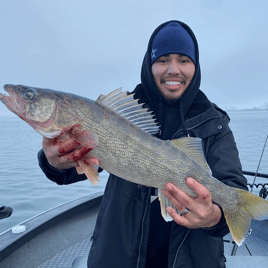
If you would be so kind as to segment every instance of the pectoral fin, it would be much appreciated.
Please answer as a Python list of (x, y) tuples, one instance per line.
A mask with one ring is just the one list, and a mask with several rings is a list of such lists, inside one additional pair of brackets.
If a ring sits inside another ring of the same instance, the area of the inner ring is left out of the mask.
[(78, 160), (78, 162), (79, 166), (76, 169), (79, 175), (84, 173), (89, 180), (90, 180), (93, 185), (97, 185), (99, 180), (99, 176), (98, 172), (99, 166), (99, 160), (95, 158), (84, 158), (80, 160)]
[(75, 138), (80, 144), (89, 148), (93, 148), (93, 149), (97, 146), (98, 142), (98, 136), (94, 133), (92, 131), (86, 130), (85, 131), (79, 132), (75, 135)]

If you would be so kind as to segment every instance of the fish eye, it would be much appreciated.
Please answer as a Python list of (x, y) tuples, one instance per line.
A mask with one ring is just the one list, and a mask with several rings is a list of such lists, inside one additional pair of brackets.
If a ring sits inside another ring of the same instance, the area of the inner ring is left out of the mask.
[(36, 93), (36, 92), (33, 88), (29, 88), (25, 90), (23, 94), (23, 98), (29, 100), (33, 99), (35, 97)]

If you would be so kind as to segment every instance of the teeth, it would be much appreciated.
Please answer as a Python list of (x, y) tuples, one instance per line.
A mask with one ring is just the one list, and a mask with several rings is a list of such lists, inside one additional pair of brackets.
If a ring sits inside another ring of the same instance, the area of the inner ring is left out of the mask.
[(181, 82), (171, 81), (166, 81), (165, 83), (169, 85), (174, 86), (181, 84)]

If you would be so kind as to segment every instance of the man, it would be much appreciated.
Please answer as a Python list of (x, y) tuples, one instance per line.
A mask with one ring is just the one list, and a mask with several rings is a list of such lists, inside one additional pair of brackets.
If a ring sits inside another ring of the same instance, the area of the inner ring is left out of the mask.
[[(225, 267), (225, 261), (222, 237), (229, 232), (221, 208), (212, 202), (210, 192), (191, 177), (186, 182), (191, 189), (197, 193), (198, 197), (194, 199), (174, 185), (169, 182), (163, 192), (182, 214), (178, 215), (172, 208), (167, 209), (174, 221), (170, 222), (165, 222), (160, 213), (159, 201), (155, 198), (156, 190), (149, 187), (134, 184), (111, 174), (106, 187), (93, 236), (93, 241), (88, 260), (88, 267), (113, 268), (123, 267), (152, 268), (180, 268)], [(178, 21), (169, 21), (159, 26), (151, 36), (142, 66), (141, 81), (134, 90), (135, 96), (142, 103), (153, 111), (161, 127), (160, 133), (156, 135), (159, 139), (168, 140), (187, 136), (200, 137), (203, 141), (203, 147), (205, 156), (215, 178), (230, 186), (246, 189), (246, 181), (243, 176), (236, 146), (232, 133), (228, 126), (229, 118), (226, 113), (209, 101), (203, 92), (199, 90), (201, 80), (198, 45), (193, 32), (186, 24)], [(39, 153), (39, 162), (42, 169), (49, 179), (59, 184), (67, 184), (87, 179), (84, 175), (78, 175), (73, 167), (78, 164), (60, 156), (57, 146), (53, 145), (51, 140), (44, 138), (43, 143), (43, 149)], [(65, 145), (70, 149), (79, 151), (79, 145), (74, 142)]]

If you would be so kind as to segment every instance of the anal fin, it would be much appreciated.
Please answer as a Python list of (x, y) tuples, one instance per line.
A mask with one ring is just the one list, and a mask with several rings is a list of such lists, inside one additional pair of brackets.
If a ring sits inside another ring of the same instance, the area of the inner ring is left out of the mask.
[(161, 212), (162, 216), (165, 220), (167, 222), (171, 221), (173, 220), (171, 216), (169, 214), (166, 209), (168, 207), (172, 207), (179, 215), (180, 213), (177, 209), (170, 201), (162, 192), (159, 188), (158, 190), (158, 195), (160, 203)]

